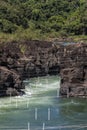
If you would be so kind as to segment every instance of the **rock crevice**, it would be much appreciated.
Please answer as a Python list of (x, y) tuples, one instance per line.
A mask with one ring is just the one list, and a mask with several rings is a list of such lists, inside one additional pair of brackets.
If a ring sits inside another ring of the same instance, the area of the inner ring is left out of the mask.
[(15, 42), (9, 43), (2, 45), (0, 45), (0, 96), (7, 96), (11, 94), (12, 95), (18, 95), (23, 93), (22, 89), (24, 89), (24, 87), (23, 80), (27, 78), (38, 76), (41, 76), (49, 74), (60, 74), (61, 78), (61, 82), (60, 93), (62, 96), (69, 97), (79, 97), (77, 96), (85, 97), (87, 93), (87, 44), (80, 44), (80, 43), (72, 45), (68, 45), (64, 46), (65, 45), (57, 43), (42, 41), (26, 41), (19, 43)]

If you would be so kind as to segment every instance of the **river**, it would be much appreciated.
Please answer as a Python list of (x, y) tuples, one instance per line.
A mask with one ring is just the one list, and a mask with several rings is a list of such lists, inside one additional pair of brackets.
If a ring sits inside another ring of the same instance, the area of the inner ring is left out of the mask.
[(87, 130), (87, 99), (75, 98), (63, 98), (59, 97), (60, 79), (60, 77), (58, 76), (51, 76), (47, 75), (49, 76), (34, 78), (29, 79), (31, 80), (25, 80), (24, 82), (26, 86), (26, 88), (25, 90), (26, 94), (22, 96), (15, 97), (1, 98), (0, 101), (0, 130), (78, 130), (76, 129), (83, 130)]

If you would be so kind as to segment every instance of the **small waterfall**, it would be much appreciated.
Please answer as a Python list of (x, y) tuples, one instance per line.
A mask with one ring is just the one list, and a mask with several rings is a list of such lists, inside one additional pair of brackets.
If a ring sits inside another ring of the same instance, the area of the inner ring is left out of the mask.
[[(13, 108), (16, 106), (17, 107), (21, 107), (19, 106), (22, 105), (26, 104), (26, 106), (29, 106), (29, 103), (33, 104), (37, 103), (45, 105), (44, 104), (45, 101), (45, 104), (52, 104), (52, 100), (51, 99), (57, 95), (58, 98), (59, 96), (60, 80), (60, 78), (56, 76), (50, 76), (49, 75), (42, 77), (32, 78), (28, 80), (28, 79), (24, 81), (25, 87), (25, 94), (21, 96), (11, 97), (6, 98), (2, 98), (0, 102), (1, 106), (1, 108), (4, 107), (8, 108), (6, 109)], [(29, 101), (27, 104), (28, 99)], [(17, 105), (18, 102), (18, 106)]]

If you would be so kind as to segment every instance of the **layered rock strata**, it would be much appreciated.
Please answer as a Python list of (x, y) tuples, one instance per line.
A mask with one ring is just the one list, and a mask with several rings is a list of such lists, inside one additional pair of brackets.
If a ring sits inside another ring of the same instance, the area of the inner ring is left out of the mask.
[(22, 89), (24, 89), (24, 87), (23, 80), (27, 78), (38, 76), (41, 76), (49, 74), (58, 74), (61, 76), (61, 80), (60, 95), (67, 97), (71, 97), (71, 96), (75, 97), (80, 96), (85, 97), (87, 92), (86, 81), (87, 83), (87, 61), (86, 63), (87, 57), (87, 45), (85, 44), (80, 44), (68, 45), (64, 46), (63, 44), (59, 44), (58, 42), (54, 43), (52, 42), (38, 41), (26, 41), (19, 43), (15, 42), (3, 44), (0, 44), (0, 96), (17, 95), (21, 94), (23, 93)]

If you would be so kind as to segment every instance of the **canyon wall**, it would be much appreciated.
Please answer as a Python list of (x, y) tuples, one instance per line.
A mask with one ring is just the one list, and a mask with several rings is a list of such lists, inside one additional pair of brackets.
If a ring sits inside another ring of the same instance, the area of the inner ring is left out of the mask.
[(15, 42), (3, 44), (0, 44), (0, 96), (18, 95), (24, 93), (22, 89), (26, 88), (25, 87), (23, 83), (23, 80), (27, 78), (38, 76), (41, 76), (49, 74), (59, 74), (61, 77), (61, 82), (60, 95), (64, 96), (65, 97), (71, 97), (71, 96), (75, 97), (80, 96), (85, 97), (87, 92), (86, 85), (87, 79), (86, 81), (87, 73), (87, 61), (86, 63), (87, 57), (86, 58), (87, 52), (87, 45), (83, 43), (83, 44), (66, 45), (60, 44), (57, 41), (56, 43), (43, 41), (25, 41), (23, 42), (18, 42), (20, 43)]

